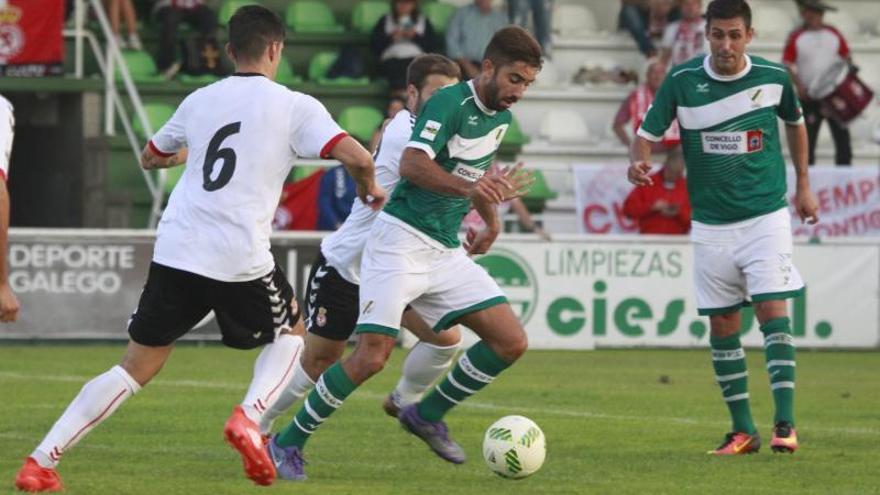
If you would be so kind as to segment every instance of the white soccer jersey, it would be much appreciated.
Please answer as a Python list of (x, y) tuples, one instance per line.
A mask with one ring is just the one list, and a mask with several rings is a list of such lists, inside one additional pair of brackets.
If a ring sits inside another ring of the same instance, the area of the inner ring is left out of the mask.
[(272, 271), (274, 263), (270, 250), (271, 222), (280, 197), (282, 186), (297, 156), (326, 158), (333, 146), (345, 135), (320, 102), (310, 96), (292, 91), (260, 75), (242, 74), (229, 77), (194, 92), (183, 101), (172, 117), (152, 138), (150, 145), (154, 152), (167, 156), (185, 147), (189, 148), (185, 171), (173, 191), (158, 227), (153, 259), (157, 263), (222, 281), (246, 281), (261, 277)]
[[(379, 212), (368, 207), (356, 198), (349, 216), (338, 230), (324, 238), (321, 245), (321, 250), (329, 265), (335, 268), (344, 279), (354, 284), (359, 284), (360, 274), (361, 255), (369, 235), (373, 223)], [(399, 167), (400, 158), (404, 148), (410, 139), (416, 117), (406, 110), (400, 110), (386, 126), (375, 156), (375, 172), (377, 182), (390, 194), (400, 180)]]
[(14, 135), (14, 119), (13, 106), (8, 100), (0, 95), (0, 178), (6, 180), (8, 176), (9, 164)]

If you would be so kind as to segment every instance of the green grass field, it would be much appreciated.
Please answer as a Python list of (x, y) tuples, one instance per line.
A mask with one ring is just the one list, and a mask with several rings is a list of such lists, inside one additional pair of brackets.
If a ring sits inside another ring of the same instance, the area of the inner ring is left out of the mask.
[[(254, 353), (234, 351), (215, 346), (179, 348), (158, 378), (67, 454), (60, 468), (69, 495), (148, 494), (171, 495), (273, 493), (320, 494), (387, 494), (679, 493), (855, 494), (880, 493), (880, 386), (880, 352), (801, 352), (798, 357), (797, 417), (801, 448), (794, 456), (774, 454), (766, 447), (758, 455), (717, 459), (706, 455), (729, 428), (726, 410), (715, 386), (708, 351), (646, 350), (606, 350), (591, 352), (530, 351), (521, 362), (447, 417), (453, 436), (463, 444), (470, 458), (463, 467), (443, 463), (381, 411), (379, 402), (397, 380), (402, 353), (398, 351), (387, 369), (355, 394), (314, 437), (306, 450), (308, 481), (301, 483), (278, 482), (270, 488), (255, 487), (243, 475), (237, 455), (222, 442), (222, 426), (232, 406), (240, 400), (249, 381)], [(16, 470), (84, 382), (116, 362), (124, 349), (118, 346), (1, 346), (0, 355), (0, 493), (10, 493)], [(523, 414), (535, 420), (546, 433), (548, 449), (546, 464), (536, 475), (521, 481), (503, 480), (486, 469), (480, 455), (481, 434), (496, 418), (509, 414)], [(752, 408), (767, 445), (773, 409), (761, 351), (749, 352)]]

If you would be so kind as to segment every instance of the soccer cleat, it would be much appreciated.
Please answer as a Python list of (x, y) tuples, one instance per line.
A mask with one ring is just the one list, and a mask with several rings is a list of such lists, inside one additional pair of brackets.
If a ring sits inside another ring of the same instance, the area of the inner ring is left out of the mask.
[(286, 447), (282, 447), (277, 444), (277, 435), (272, 438), (267, 446), (268, 451), (278, 476), (282, 479), (294, 481), (303, 481), (307, 479), (304, 469), (305, 462), (300, 449), (296, 446)]
[(401, 408), (395, 399), (396, 399), (396, 394), (397, 393), (393, 392), (384, 399), (382, 406), (383, 410), (390, 416), (397, 418), (399, 414)]
[(33, 457), (28, 457), (15, 479), (15, 485), (18, 490), (29, 492), (55, 492), (63, 490), (62, 482), (56, 470), (51, 468), (45, 468), (39, 465)]
[(401, 409), (398, 418), (403, 428), (422, 439), (437, 455), (451, 463), (460, 464), (465, 463), (465, 455), (463, 449), (456, 443), (449, 438), (447, 425), (443, 421), (429, 422), (422, 419), (417, 412), (416, 404), (411, 404)]
[(258, 425), (248, 418), (240, 406), (236, 406), (226, 423), (224, 430), (225, 439), (241, 455), (246, 476), (258, 485), (271, 485), (276, 476), (275, 468), (265, 448)]
[(796, 432), (794, 428), (789, 422), (781, 421), (774, 426), (773, 435), (771, 442), (771, 451), (778, 453), (793, 453), (798, 447), (798, 441)]
[(757, 453), (760, 449), (761, 441), (757, 432), (751, 435), (741, 432), (731, 432), (726, 435), (724, 440), (720, 446), (716, 449), (708, 452), (708, 454), (717, 455), (737, 455)]

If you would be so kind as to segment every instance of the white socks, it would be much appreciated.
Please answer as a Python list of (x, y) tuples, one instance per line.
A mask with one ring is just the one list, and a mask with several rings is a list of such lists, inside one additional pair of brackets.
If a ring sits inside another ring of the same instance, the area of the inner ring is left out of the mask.
[(265, 346), (254, 364), (254, 376), (248, 391), (242, 403), (242, 407), (246, 415), (254, 422), (261, 423), (263, 417), (279, 400), (287, 389), (294, 375), (294, 371), (298, 364), (304, 344), (304, 339), (300, 335), (282, 334), (277, 337), (273, 343)]
[(270, 434), (274, 420), (281, 415), (287, 410), (297, 401), (314, 388), (315, 382), (310, 378), (301, 365), (300, 358), (297, 358), (294, 369), (293, 376), (288, 385), (281, 393), (277, 400), (264, 412), (260, 421), (260, 429), (262, 434)]
[(94, 428), (113, 413), (126, 399), (140, 390), (140, 386), (122, 367), (117, 365), (88, 382), (84, 386), (33, 453), (32, 457), (44, 468), (54, 468), (60, 460), (61, 456)]
[(441, 375), (446, 372), (459, 348), (460, 343), (446, 347), (441, 347), (419, 341), (410, 351), (405, 360), (401, 378), (392, 394), (392, 399), (400, 407), (419, 401), (424, 393), (434, 382)]

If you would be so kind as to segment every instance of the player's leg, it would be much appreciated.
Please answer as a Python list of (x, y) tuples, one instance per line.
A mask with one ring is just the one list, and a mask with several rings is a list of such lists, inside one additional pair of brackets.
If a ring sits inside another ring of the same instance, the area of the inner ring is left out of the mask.
[(459, 348), (461, 340), (461, 331), (457, 325), (444, 331), (436, 332), (412, 309), (408, 309), (402, 316), (402, 326), (415, 334), (419, 340), (409, 352), (403, 364), (401, 377), (396, 387), (383, 402), (383, 408), (387, 414), (396, 418), (402, 407), (419, 401), (425, 392), (449, 367)]
[(261, 431), (264, 435), (269, 433), (273, 422), (314, 387), (315, 381), (324, 371), (341, 358), (346, 344), (354, 329), (358, 315), (358, 286), (343, 279), (334, 267), (328, 265), (326, 259), (320, 253), (314, 262), (306, 285), (304, 322), (307, 332), (305, 348), (300, 359), (295, 365), (292, 378), (288, 386), (283, 389), (274, 405), (266, 410), (260, 422)]
[(526, 334), (500, 289), (487, 273), (462, 252), (458, 252), (442, 269), (432, 274), (436, 281), (430, 292), (412, 302), (412, 306), (437, 332), (459, 322), (468, 326), (482, 339), (464, 353), (446, 376), (418, 403), (402, 408), (399, 419), (404, 428), (423, 439), (437, 455), (452, 463), (464, 462), (464, 451), (448, 436), (448, 429), (442, 419), (451, 408), (488, 385), (499, 374), (513, 363), (527, 348)]
[(188, 273), (152, 264), (139, 304), (129, 323), (130, 340), (126, 353), (119, 364), (85, 384), (26, 462), (16, 479), (16, 487), (26, 491), (55, 491), (61, 489), (61, 482), (55, 470), (62, 456), (91, 431), (115, 412), (122, 403), (137, 392), (159, 372), (170, 354), (175, 341), (207, 314), (208, 310), (199, 296), (202, 292), (199, 280)]
[(792, 452), (798, 448), (797, 437), (794, 428), (794, 395), (796, 356), (791, 326), (785, 299), (802, 295), (804, 285), (800, 275), (792, 262), (793, 245), (791, 236), (789, 215), (785, 208), (766, 216), (753, 226), (752, 230), (744, 240), (742, 253), (749, 290), (764, 339), (765, 356), (776, 410), (774, 420), (774, 434), (770, 444), (774, 451)]
[(699, 314), (710, 318), (710, 344), (714, 373), (732, 421), (732, 430), (725, 437), (720, 446), (709, 453), (723, 455), (756, 452), (760, 446), (760, 440), (753, 421), (749, 403), (748, 374), (745, 354), (740, 341), (741, 320), (739, 310), (746, 298), (746, 280), (733, 255), (733, 242), (737, 236), (736, 231), (708, 229), (696, 225), (691, 233), (694, 243), (694, 283)]
[(211, 300), (222, 334), (222, 340), (225, 345), (240, 349), (249, 349), (264, 345), (255, 363), (253, 379), (241, 404), (235, 407), (224, 428), (225, 439), (241, 454), (246, 475), (257, 484), (270, 485), (277, 474), (265, 449), (258, 425), (267, 410), (275, 405), (284, 389), (288, 387), (303, 347), (304, 328), (300, 316), (300, 307), (282, 270), (277, 266), (268, 275), (252, 281), (237, 283), (214, 283)]

